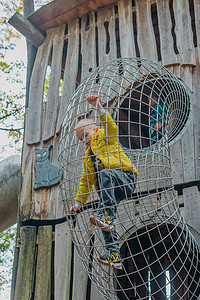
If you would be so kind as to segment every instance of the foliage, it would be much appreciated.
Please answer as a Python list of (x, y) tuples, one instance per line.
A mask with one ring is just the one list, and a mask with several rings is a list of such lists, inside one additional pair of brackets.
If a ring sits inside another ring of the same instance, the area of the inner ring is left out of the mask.
[(0, 122), (1, 120), (0, 130), (7, 131), (8, 138), (12, 138), (12, 143), (9, 144), (16, 145), (16, 149), (21, 149), (21, 143), (19, 143), (22, 139), (23, 132), (24, 114), (25, 85), (21, 78), (21, 73), (25, 71), (25, 65), (22, 61), (18, 62), (19, 61), (8, 63), (4, 62), (0, 62), (0, 76), (1, 80), (0, 97)]
[[(6, 55), (8, 51), (14, 51), (17, 42), (20, 40), (21, 36), (8, 22), (8, 21), (16, 11), (17, 11), (23, 14), (23, 0), (3, 0), (5, 1), (0, 0), (0, 20), (1, 26), (0, 49), (0, 119), (1, 123), (0, 128), (0, 132), (7, 131), (7, 135), (9, 143), (9, 147), (13, 147), (17, 150), (21, 149), (24, 121), (24, 112), (25, 90), (25, 80), (22, 80), (20, 76), (23, 72), (25, 73), (26, 66), (24, 62), (20, 61), (10, 62), (7, 61), (7, 57)], [(44, 5), (51, 1), (49, 0), (34, 0), (35, 9), (38, 9), (42, 5)], [(5, 149), (1, 148), (0, 153)]]
[(0, 271), (1, 269), (0, 276), (0, 290), (3, 288), (6, 283), (8, 283), (8, 274), (10, 277), (11, 273), (13, 260), (14, 250), (14, 243), (16, 236), (16, 224), (8, 229), (0, 233), (0, 254), (1, 252), (0, 259)]
[(14, 13), (14, 12), (19, 11), (17, 12), (22, 12), (23, 8), (23, 0), (14, 0), (16, 1), (10, 0), (12, 1), (0, 1), (0, 13), (1, 11), (0, 20), (1, 26), (0, 47), (0, 57), (2, 60), (5, 56), (5, 54), (9, 49), (13, 50), (15, 46), (17, 41), (20, 37), (20, 35), (15, 29), (8, 25), (8, 21)]

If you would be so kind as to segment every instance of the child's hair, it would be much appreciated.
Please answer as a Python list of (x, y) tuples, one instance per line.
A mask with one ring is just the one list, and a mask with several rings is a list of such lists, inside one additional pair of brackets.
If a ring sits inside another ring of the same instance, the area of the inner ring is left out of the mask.
[(96, 129), (96, 125), (94, 121), (91, 119), (82, 119), (77, 123), (76, 127), (76, 131), (87, 126), (90, 127), (91, 127), (92, 130), (95, 130)]

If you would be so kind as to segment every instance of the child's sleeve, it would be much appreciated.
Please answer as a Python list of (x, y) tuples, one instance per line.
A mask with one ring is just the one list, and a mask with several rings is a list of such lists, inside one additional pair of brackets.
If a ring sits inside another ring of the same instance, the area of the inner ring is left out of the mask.
[[(88, 198), (93, 186), (94, 182), (94, 174), (87, 174), (86, 169), (86, 161), (84, 157), (83, 162), (83, 169), (79, 185), (79, 190), (75, 198), (75, 207), (79, 208), (82, 205), (80, 204), (85, 204)], [(78, 202), (80, 203), (77, 203)]]
[(105, 136), (108, 140), (108, 143), (113, 144), (118, 141), (118, 128), (116, 124), (113, 120), (111, 116), (108, 112), (105, 112), (104, 114), (99, 117), (102, 124), (105, 132)]

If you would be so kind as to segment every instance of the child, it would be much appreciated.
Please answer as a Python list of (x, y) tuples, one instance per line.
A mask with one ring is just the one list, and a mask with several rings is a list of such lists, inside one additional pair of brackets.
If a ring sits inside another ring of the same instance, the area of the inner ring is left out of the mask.
[(150, 100), (150, 136), (151, 142), (150, 140), (151, 145), (155, 143), (162, 138), (162, 133), (161, 131), (162, 127), (162, 123), (164, 126), (164, 118), (163, 120), (164, 114), (164, 103), (160, 100), (158, 104), (158, 98), (155, 93), (154, 93), (151, 99)]
[(124, 152), (118, 143), (118, 128), (109, 113), (105, 111), (101, 104), (101, 100), (96, 96), (89, 96), (86, 101), (97, 108), (103, 128), (104, 129), (98, 129), (93, 121), (89, 119), (81, 120), (76, 127), (76, 136), (86, 147), (85, 153), (83, 157), (83, 170), (79, 186), (79, 191), (75, 199), (75, 205), (69, 210), (72, 214), (76, 213), (79, 208), (85, 203), (94, 184), (100, 196), (97, 215), (90, 216), (90, 221), (93, 225), (101, 228), (105, 243), (108, 255), (104, 256), (98, 256), (96, 260), (105, 265), (109, 265), (114, 268), (118, 269), (122, 269), (122, 265), (115, 223), (116, 211), (116, 206), (119, 202), (127, 197), (130, 197), (134, 191), (136, 179), (138, 175), (138, 171)]

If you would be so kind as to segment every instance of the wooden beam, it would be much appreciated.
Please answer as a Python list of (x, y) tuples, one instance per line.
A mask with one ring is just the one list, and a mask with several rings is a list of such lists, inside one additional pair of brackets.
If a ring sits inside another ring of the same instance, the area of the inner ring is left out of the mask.
[[(29, 101), (29, 96), (30, 80), (37, 52), (37, 47), (36, 47), (30, 43), (28, 39), (26, 40), (27, 50), (27, 64), (26, 83), (26, 97), (25, 106), (27, 109)], [(30, 15), (34, 13), (34, 0), (23, 0), (24, 8), (24, 17), (26, 18)]]
[(112, 4), (117, 2), (117, 0), (64, 0), (57, 0), (51, 2), (37, 10), (33, 15), (29, 16), (29, 20), (42, 31), (46, 32), (45, 31), (50, 28), (58, 26), (58, 25), (68, 23), (69, 21), (79, 17), (79, 18), (91, 12), (91, 11), (95, 11), (102, 7)]
[(10, 19), (8, 22), (30, 41), (34, 46), (38, 47), (44, 42), (45, 38), (45, 37), (38, 28), (37, 28), (27, 19), (23, 16), (17, 12), (10, 18)]

